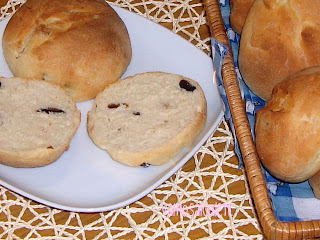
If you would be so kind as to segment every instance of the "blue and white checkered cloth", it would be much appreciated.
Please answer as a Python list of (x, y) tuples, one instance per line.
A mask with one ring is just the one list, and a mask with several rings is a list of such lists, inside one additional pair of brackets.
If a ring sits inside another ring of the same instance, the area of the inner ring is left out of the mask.
[[(289, 222), (294, 221), (311, 220), (320, 219), (320, 201), (314, 197), (311, 187), (307, 181), (299, 184), (292, 184), (284, 183), (272, 177), (269, 173), (264, 170), (264, 174), (267, 182), (267, 186), (274, 210), (276, 216), (279, 221), (284, 221)], [(245, 84), (238, 69), (238, 52), (240, 37), (232, 30), (229, 22), (230, 8), (229, 0), (220, 0), (220, 6), (227, 33), (233, 53), (236, 71), (239, 80), (241, 93), (246, 103), (246, 110), (253, 137), (254, 137), (254, 132), (255, 112), (264, 106), (265, 102), (254, 94)], [(213, 39), (212, 40), (212, 44), (214, 63), (217, 74), (217, 79), (219, 91), (222, 99), (225, 105), (225, 116), (228, 121), (234, 134), (234, 131), (230, 111), (228, 106), (227, 99), (221, 76), (221, 64), (228, 50), (227, 47)], [(236, 138), (235, 141), (235, 150), (241, 163), (241, 155)]]

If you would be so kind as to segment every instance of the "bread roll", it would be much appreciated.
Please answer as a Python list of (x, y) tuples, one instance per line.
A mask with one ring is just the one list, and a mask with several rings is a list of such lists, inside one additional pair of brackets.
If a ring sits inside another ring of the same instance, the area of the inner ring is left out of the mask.
[(313, 191), (316, 198), (320, 199), (320, 171), (318, 172), (309, 179), (309, 183), (312, 188)]
[(16, 78), (7, 79), (5, 78), (0, 78), (0, 163), (15, 167), (37, 167), (47, 165), (58, 159), (62, 153), (68, 149), (71, 140), (79, 126), (80, 120), (80, 113), (72, 99), (62, 88), (44, 81), (36, 80), (27, 80)]
[(13, 74), (18, 77), (40, 79), (60, 85), (77, 101), (83, 101), (93, 98), (108, 85), (119, 79), (126, 69), (131, 59), (131, 51), (130, 40), (125, 25), (113, 9), (103, 0), (28, 0), (11, 18), (5, 30), (2, 44), (5, 58)]
[(230, 23), (234, 31), (238, 33), (239, 34), (241, 34), (242, 30), (243, 27), (248, 14), (255, 0), (230, 0), (231, 9), (230, 18)]
[(320, 67), (312, 67), (303, 70), (291, 76), (286, 80), (280, 83), (275, 87), (272, 95), (266, 106), (257, 113), (255, 132), (256, 134), (256, 145), (258, 154), (265, 168), (275, 177), (287, 182), (300, 182), (308, 179), (320, 170), (320, 78)]
[(140, 74), (119, 81), (113, 84), (98, 95), (88, 116), (87, 128), (90, 137), (97, 146), (107, 151), (113, 159), (123, 164), (131, 166), (161, 165), (171, 160), (185, 147), (190, 146), (202, 129), (206, 121), (206, 101), (203, 93), (198, 83), (192, 80), (178, 75), (166, 73), (155, 72)]
[(239, 64), (240, 70), (245, 82), (254, 93), (267, 101), (270, 97), (274, 86), (295, 72), (307, 67), (320, 65), (320, 1), (310, 0), (256, 0), (249, 13), (242, 31), (239, 53)]

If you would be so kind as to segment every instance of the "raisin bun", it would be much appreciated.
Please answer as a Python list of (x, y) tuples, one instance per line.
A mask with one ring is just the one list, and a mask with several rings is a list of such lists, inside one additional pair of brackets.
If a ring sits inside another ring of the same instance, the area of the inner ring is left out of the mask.
[(5, 58), (14, 76), (19, 77), (40, 79), (60, 85), (77, 101), (83, 101), (93, 98), (108, 85), (116, 81), (125, 71), (131, 59), (131, 47), (128, 32), (123, 22), (114, 10), (104, 0), (28, 0), (11, 18), (5, 30), (2, 44)]
[(320, 67), (310, 67), (292, 75), (284, 81), (278, 84), (274, 89), (272, 96), (263, 109), (258, 111), (257, 115), (255, 131), (256, 135), (256, 143), (257, 151), (262, 163), (271, 174), (279, 179), (288, 182), (300, 182), (308, 179), (320, 170), (320, 103)]
[(123, 164), (131, 166), (160, 165), (170, 161), (185, 147), (190, 146), (204, 126), (206, 119), (206, 100), (201, 88), (197, 82), (179, 75), (159, 72), (151, 72), (136, 75), (119, 81), (108, 88), (98, 95), (88, 116), (87, 129), (90, 137), (97, 146), (107, 151), (113, 159)]
[(243, 27), (248, 14), (255, 0), (230, 0), (231, 9), (230, 18), (230, 23), (234, 31), (238, 33), (239, 34), (241, 34), (242, 30)]
[(304, 68), (313, 66), (320, 65), (320, 1), (310, 0), (256, 0), (253, 5), (246, 19), (242, 32), (239, 53), (239, 67), (244, 80), (251, 90), (263, 99), (268, 100), (275, 85), (283, 80), (290, 75)]
[(36, 80), (26, 80), (18, 78), (0, 78), (0, 163), (15, 167), (37, 167), (49, 164), (58, 159), (61, 154), (69, 148), (69, 144), (79, 125), (80, 119), (80, 114), (72, 98), (60, 87), (44, 81)]

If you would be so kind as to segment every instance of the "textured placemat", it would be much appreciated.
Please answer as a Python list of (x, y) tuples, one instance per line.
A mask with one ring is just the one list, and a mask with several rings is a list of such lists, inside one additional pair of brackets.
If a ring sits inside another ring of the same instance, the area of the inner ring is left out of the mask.
[[(63, 211), (46, 206), (27, 199), (0, 186), (0, 239), (262, 239), (258, 222), (253, 209), (250, 195), (243, 171), (238, 169), (238, 163), (233, 150), (233, 138), (224, 118), (215, 132), (188, 163), (173, 176), (145, 197), (138, 201), (126, 207), (107, 212), (87, 214)], [(210, 39), (204, 11), (201, 1), (179, 1), (175, 0), (161, 1), (146, 1), (142, 0), (126, 1), (115, 1), (115, 4), (159, 23), (185, 38), (210, 55)], [(13, 12), (22, 1), (9, 0), (6, 6), (2, 8), (0, 20)]]

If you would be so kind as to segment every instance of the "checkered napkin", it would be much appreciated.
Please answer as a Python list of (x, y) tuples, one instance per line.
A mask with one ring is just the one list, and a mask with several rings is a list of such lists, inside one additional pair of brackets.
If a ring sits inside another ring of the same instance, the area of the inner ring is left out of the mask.
[[(283, 221), (296, 221), (320, 219), (320, 201), (315, 198), (308, 182), (307, 181), (299, 184), (290, 184), (284, 183), (274, 178), (267, 172), (263, 169), (267, 184), (267, 188), (268, 188), (275, 214), (278, 220)], [(231, 29), (229, 21), (230, 9), (230, 5), (229, 0), (220, 0), (220, 6), (227, 33), (234, 56), (235, 68), (240, 85), (241, 94), (246, 103), (246, 110), (253, 137), (254, 137), (254, 132), (255, 112), (264, 106), (265, 102), (254, 94), (244, 83), (238, 68), (238, 52), (240, 37)], [(228, 48), (214, 39), (212, 39), (212, 45), (214, 62), (219, 91), (225, 106), (225, 116), (228, 121), (234, 134), (234, 129), (228, 104), (226, 95), (221, 78), (221, 68), (222, 62), (228, 50)], [(242, 158), (236, 138), (235, 138), (235, 150), (242, 165)]]

